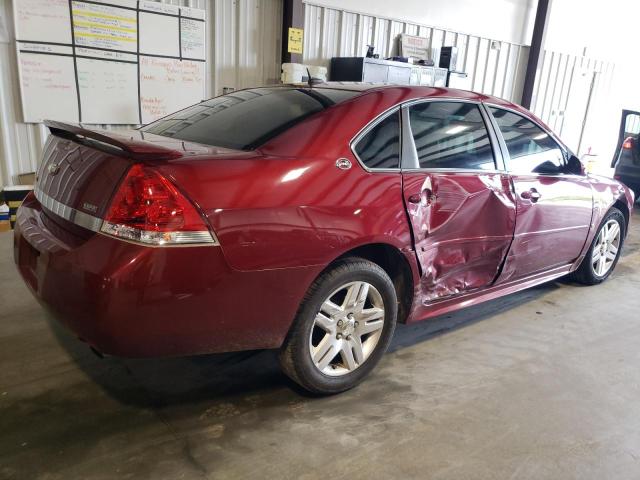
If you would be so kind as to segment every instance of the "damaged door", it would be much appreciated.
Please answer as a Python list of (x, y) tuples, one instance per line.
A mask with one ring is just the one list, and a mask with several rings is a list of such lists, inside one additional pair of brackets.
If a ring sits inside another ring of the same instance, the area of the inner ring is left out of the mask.
[(496, 142), (493, 132), (488, 130), (486, 114), (476, 102), (463, 101), (426, 100), (403, 107), (403, 194), (408, 215), (412, 228), (416, 253), (422, 271), (421, 282), (423, 303), (490, 286), (497, 278), (513, 237), (516, 216), (515, 203), (508, 176), (502, 169), (502, 160), (494, 146)]

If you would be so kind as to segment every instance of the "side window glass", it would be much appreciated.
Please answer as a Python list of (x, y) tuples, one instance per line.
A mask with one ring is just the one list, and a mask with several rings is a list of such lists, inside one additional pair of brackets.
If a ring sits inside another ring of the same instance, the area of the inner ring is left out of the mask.
[(640, 132), (640, 115), (636, 114), (627, 114), (625, 122), (625, 135), (633, 135), (637, 136)]
[(534, 123), (520, 115), (501, 109), (490, 107), (491, 112), (495, 118), (505, 141), (510, 158), (508, 166), (510, 171), (517, 174), (526, 174), (530, 173), (543, 174), (559, 174), (565, 171), (566, 161), (562, 150), (556, 142), (543, 130)]
[(479, 108), (477, 104), (462, 102), (442, 102), (438, 101), (421, 103), (410, 106), (409, 111), (411, 129), (416, 147), (420, 168), (440, 168), (486, 170), (492, 170), (496, 168), (492, 147), (487, 129)]
[(400, 134), (399, 111), (396, 111), (379, 122), (372, 128), (361, 138), (360, 138), (355, 146), (355, 151), (358, 156), (366, 166), (371, 169), (380, 169), (399, 168), (400, 154)]

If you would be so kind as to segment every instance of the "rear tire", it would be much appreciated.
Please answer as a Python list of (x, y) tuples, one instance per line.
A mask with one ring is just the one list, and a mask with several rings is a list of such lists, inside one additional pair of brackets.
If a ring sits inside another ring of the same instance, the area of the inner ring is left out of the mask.
[(377, 264), (358, 257), (351, 257), (339, 261), (314, 281), (304, 298), (297, 316), (279, 355), (280, 364), (286, 375), (305, 389), (315, 394), (335, 394), (349, 389), (360, 383), (377, 364), (387, 349), (395, 329), (398, 305), (395, 288), (387, 273)]
[(601, 283), (607, 279), (615, 268), (621, 254), (626, 231), (626, 224), (624, 215), (617, 208), (612, 208), (602, 221), (589, 249), (582, 262), (576, 271), (571, 274), (571, 278), (577, 282), (587, 285), (595, 285)]

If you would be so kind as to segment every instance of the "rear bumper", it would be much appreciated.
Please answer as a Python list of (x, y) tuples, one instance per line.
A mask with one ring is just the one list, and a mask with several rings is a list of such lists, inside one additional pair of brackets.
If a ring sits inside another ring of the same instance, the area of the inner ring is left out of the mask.
[(131, 357), (168, 356), (279, 347), (284, 339), (306, 289), (318, 272), (315, 267), (251, 272), (239, 272), (226, 265), (220, 246), (155, 248), (136, 245), (100, 234), (92, 234), (80, 238), (46, 220), (41, 206), (31, 194), (18, 212), (14, 241), (14, 258), (21, 275), (36, 297), (72, 332), (98, 350), (108, 354)]

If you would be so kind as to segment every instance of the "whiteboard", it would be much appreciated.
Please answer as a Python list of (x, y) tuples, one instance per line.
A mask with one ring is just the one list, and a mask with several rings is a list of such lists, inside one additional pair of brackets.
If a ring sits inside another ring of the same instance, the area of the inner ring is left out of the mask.
[(137, 90), (130, 87), (136, 84), (137, 70), (137, 64), (95, 59), (78, 58), (77, 62), (78, 82), (82, 110), (81, 114), (83, 123), (124, 123), (135, 124), (139, 123), (138, 98)]
[[(200, 102), (204, 99), (198, 88), (172, 88), (172, 85), (198, 85), (204, 81), (204, 63), (201, 62), (142, 56), (140, 63), (142, 123), (147, 123), (153, 120), (167, 115), (185, 107)], [(168, 87), (173, 89), (175, 95), (168, 96), (164, 93)]]
[(14, 20), (24, 122), (40, 122), (45, 119), (63, 120), (95, 124), (140, 124), (149, 122), (202, 100), (205, 94), (206, 27), (204, 10), (146, 1), (126, 0), (14, 0)]
[[(25, 118), (29, 118), (35, 121), (41, 121), (45, 119), (79, 121), (77, 106), (77, 97), (73, 61), (72, 56), (52, 55), (45, 53), (26, 53), (19, 56), (19, 66), (21, 85), (21, 93)], [(31, 101), (24, 101), (27, 97)]]
[(131, 52), (137, 52), (137, 38), (138, 34), (137, 13), (135, 9), (124, 7), (120, 8), (78, 1), (73, 1), (73, 34), (76, 46), (91, 47)]
[(204, 42), (205, 34), (205, 26), (204, 22), (195, 20), (191, 18), (181, 18), (180, 40), (181, 52), (182, 58), (205, 60), (205, 46)]
[(171, 57), (180, 57), (179, 44), (179, 19), (176, 17), (155, 14), (153, 13), (141, 12), (139, 20), (140, 24), (140, 54), (157, 55)]
[(34, 42), (45, 41), (55, 43), (71, 44), (70, 14), (69, 3), (67, 0), (51, 0), (47, 1), (37, 0), (16, 0), (14, 3), (14, 13), (16, 33), (16, 38), (26, 41)]

